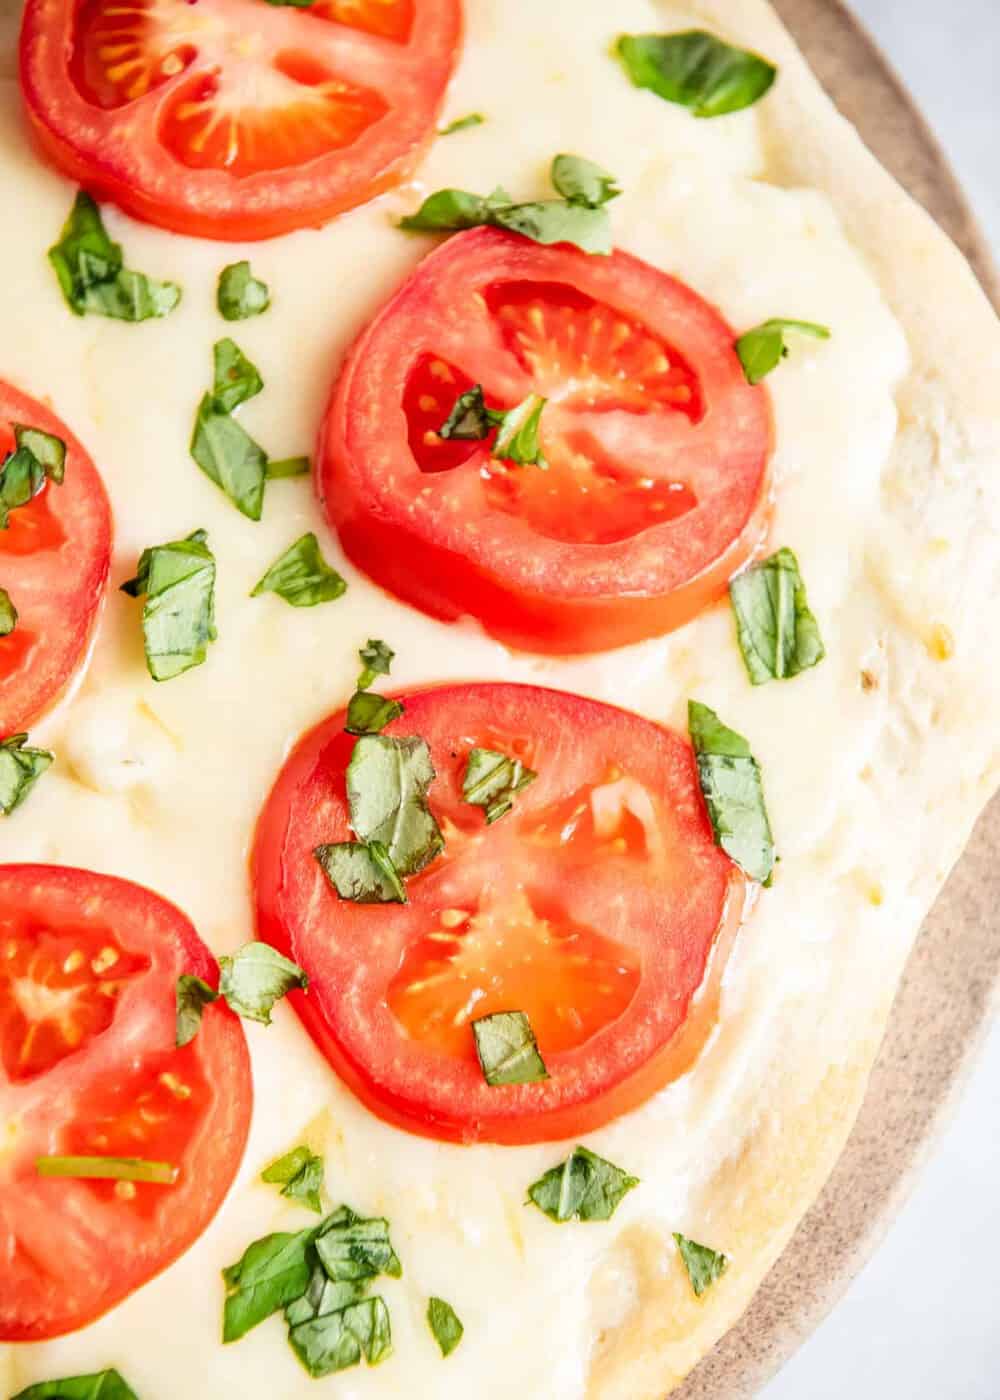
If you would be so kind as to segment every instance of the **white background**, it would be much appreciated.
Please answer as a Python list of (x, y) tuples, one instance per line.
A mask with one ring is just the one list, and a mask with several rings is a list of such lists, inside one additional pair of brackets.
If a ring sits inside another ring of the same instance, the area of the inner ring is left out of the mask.
[[(1000, 1024), (929, 1167), (878, 1254), (858, 1278), (839, 1307), (765, 1391), (762, 1400), (1000, 1400)], [(869, 27), (914, 94), (949, 155), (1000, 259), (1000, 0), (850, 0), (855, 11)]]

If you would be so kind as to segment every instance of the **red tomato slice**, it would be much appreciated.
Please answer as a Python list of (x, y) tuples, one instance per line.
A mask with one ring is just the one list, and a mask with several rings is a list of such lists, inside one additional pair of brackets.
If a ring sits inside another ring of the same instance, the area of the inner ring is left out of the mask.
[(0, 639), (0, 740), (26, 727), (58, 697), (85, 659), (103, 598), (109, 570), (112, 526), (110, 505), (101, 479), (88, 454), (60, 420), (43, 405), (0, 381), (0, 461), (15, 447), (12, 425), (33, 426), (64, 440), (67, 450), (64, 480), (60, 486), (48, 482), (31, 502), (10, 512), (8, 529), (0, 531), (0, 586), (7, 591), (20, 617), (13, 633)]
[[(249, 1128), (252, 1094), (248, 1052), (240, 1022), (221, 1002), (207, 1007), (198, 1037), (183, 1049), (175, 1049), (175, 986), (182, 972), (217, 981), (216, 963), (183, 914), (158, 896), (129, 882), (81, 870), (43, 865), (0, 865), (0, 1120), (6, 1132), (0, 1170), (0, 1340), (38, 1340), (71, 1331), (95, 1319), (166, 1267), (193, 1243), (216, 1213), (238, 1167)], [(176, 1184), (162, 1185), (40, 1177), (35, 1159), (45, 1155), (128, 1156), (179, 1166)]]
[(249, 0), (29, 0), (24, 12), (21, 42), (21, 80), (29, 115), (44, 152), (71, 177), (143, 220), (190, 235), (239, 240), (264, 238), (324, 222), (397, 183), (410, 172), (429, 140), (458, 53), (462, 24), (461, 0), (321, 0), (305, 9)]
[[(446, 851), (407, 884), (409, 905), (362, 905), (338, 900), (312, 853), (321, 843), (350, 840), (344, 773), (354, 743), (339, 712), (305, 736), (287, 761), (260, 817), (252, 861), (259, 935), (295, 959), (310, 975), (309, 996), (293, 998), (296, 1010), (335, 1070), (374, 1113), (410, 1131), (442, 1139), (523, 1143), (580, 1135), (638, 1105), (692, 1062), (714, 1020), (718, 973), (743, 912), (745, 881), (713, 841), (689, 743), (677, 734), (632, 714), (577, 696), (527, 686), (482, 684), (431, 689), (405, 697), (406, 714), (385, 732), (422, 735), (430, 747), (436, 774), (429, 802), (446, 838)], [(527, 1013), (551, 1078), (535, 1085), (489, 1087), (476, 1060), (471, 1020), (503, 1009)], [(482, 810), (462, 800), (461, 785), (469, 751), (478, 745), (519, 757), (539, 774), (508, 815), (487, 827)]]
[[(667, 631), (690, 619), (724, 591), (728, 581), (762, 543), (767, 515), (767, 465), (773, 437), (767, 391), (749, 386), (734, 350), (734, 334), (712, 307), (679, 281), (624, 253), (593, 257), (567, 246), (544, 247), (501, 231), (481, 229), (455, 236), (427, 258), (364, 331), (346, 362), (324, 422), (317, 467), (319, 494), (348, 554), (381, 585), (435, 616), (449, 619), (472, 613), (490, 633), (516, 647), (559, 653), (611, 648)], [(461, 391), (481, 383), (490, 408), (510, 408), (536, 392), (549, 400), (542, 419), (542, 444), (549, 468), (514, 466), (491, 457), (490, 443), (442, 441), (438, 433)]]

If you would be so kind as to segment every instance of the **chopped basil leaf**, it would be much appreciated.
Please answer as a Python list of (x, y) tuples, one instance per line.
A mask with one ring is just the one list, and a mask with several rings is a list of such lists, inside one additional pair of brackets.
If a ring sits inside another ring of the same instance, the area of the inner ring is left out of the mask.
[(505, 416), (486, 407), (482, 386), (476, 384), (458, 397), (447, 419), (438, 431), (440, 437), (446, 440), (473, 441), (484, 440)]
[(36, 1383), (19, 1392), (10, 1400), (138, 1400), (137, 1396), (117, 1370), (112, 1368), (95, 1373), (57, 1380)]
[(438, 1297), (431, 1297), (428, 1304), (427, 1319), (429, 1327), (440, 1348), (443, 1357), (447, 1357), (460, 1344), (464, 1331), (464, 1327), (451, 1305)]
[(303, 970), (267, 943), (250, 941), (230, 957), (219, 958), (220, 978), (219, 992), (240, 1016), (269, 1026), (273, 1005), (294, 988), (307, 989), (309, 980)]
[(261, 391), (263, 382), (257, 368), (242, 353), (231, 339), (225, 337), (213, 346), (214, 380), (212, 392), (204, 395), (198, 407), (190, 448), (191, 455), (203, 472), (225, 492), (244, 515), (255, 521), (261, 517), (268, 456), (232, 415), (233, 411)]
[(724, 1274), (729, 1262), (727, 1256), (695, 1242), (678, 1233), (674, 1233), (673, 1237), (685, 1266), (695, 1295), (700, 1297)]
[(18, 613), (6, 589), (0, 588), (0, 637), (8, 636), (15, 630), (18, 618)]
[(546, 463), (541, 448), (539, 434), (541, 415), (547, 403), (546, 399), (533, 393), (512, 410), (505, 413), (492, 449), (492, 456), (521, 465), (538, 465), (544, 467)]
[(318, 1226), (293, 1233), (278, 1233), (269, 1235), (251, 1244), (237, 1263), (222, 1270), (228, 1293), (224, 1308), (223, 1343), (236, 1341), (269, 1316), (300, 1297), (308, 1288), (312, 1271), (310, 1249)]
[(486, 120), (485, 116), (478, 112), (474, 112), (454, 120), (438, 130), (439, 136), (445, 136), (483, 124)]
[(217, 638), (214, 620), (215, 559), (207, 545), (205, 530), (197, 530), (184, 539), (146, 549), (140, 558), (136, 577), (121, 585), (121, 590), (133, 597), (146, 597), (142, 617), (145, 651), (149, 673), (155, 681), (169, 680), (205, 662), (209, 644)]
[(309, 607), (338, 598), (344, 594), (347, 588), (346, 582), (322, 557), (317, 536), (310, 531), (293, 543), (265, 574), (253, 589), (250, 596), (254, 597), (266, 592), (274, 592), (294, 607)]
[(45, 475), (58, 484), (63, 483), (65, 470), (66, 444), (62, 439), (37, 428), (24, 425), (14, 425), (15, 440), (18, 448), (28, 450), (43, 469)]
[(397, 1278), (402, 1276), (402, 1266), (391, 1244), (388, 1222), (382, 1217), (364, 1218), (343, 1204), (320, 1225), (315, 1240), (316, 1252), (330, 1280), (339, 1283), (370, 1279), (382, 1274)]
[(358, 903), (408, 903), (405, 888), (384, 846), (379, 843), (344, 842), (324, 845), (317, 848), (314, 853), (321, 867), (340, 898)]
[(91, 313), (130, 322), (165, 316), (177, 306), (182, 292), (176, 284), (158, 281), (124, 268), (122, 248), (108, 237), (97, 204), (81, 189), (57, 242), (48, 252), (49, 261), (55, 269), (65, 300), (76, 315)]
[(688, 709), (689, 732), (696, 756), (700, 783), (717, 844), (753, 879), (766, 884), (772, 875), (775, 859), (773, 839), (765, 804), (760, 770), (745, 739), (724, 725), (710, 708), (691, 700)]
[(596, 209), (620, 196), (622, 192), (615, 177), (595, 163), (580, 157), (564, 154), (556, 157), (552, 165), (551, 176), (554, 187), (568, 202)]
[(298, 1201), (317, 1214), (323, 1214), (320, 1195), (324, 1182), (324, 1161), (305, 1146), (299, 1146), (269, 1165), (261, 1174), (262, 1181), (269, 1184), (282, 1184), (281, 1196)]
[(358, 1365), (362, 1358), (370, 1365), (375, 1365), (391, 1353), (392, 1347), (389, 1314), (383, 1299), (377, 1296), (359, 1301), (337, 1311), (325, 1314), (292, 1327), (289, 1333), (290, 1344), (311, 1377), (318, 1378)]
[(17, 449), (8, 455), (0, 466), (0, 529), (8, 528), (10, 511), (29, 503), (42, 488), (47, 477), (60, 485), (64, 478), (65, 444), (62, 440), (41, 430), (21, 425), (13, 425)]
[(167, 1185), (175, 1185), (180, 1169), (174, 1164), (138, 1158), (87, 1156), (42, 1156), (35, 1160), (36, 1173), (43, 1177), (123, 1181)]
[(371, 1280), (367, 1278), (355, 1281), (334, 1282), (329, 1279), (321, 1263), (316, 1263), (307, 1290), (300, 1298), (294, 1300), (285, 1307), (285, 1318), (290, 1328), (323, 1315), (337, 1311), (366, 1296)]
[(776, 318), (768, 321), (741, 336), (736, 342), (736, 351), (749, 384), (755, 385), (765, 378), (790, 353), (785, 341), (786, 332), (791, 331), (822, 340), (831, 339), (830, 329), (816, 323)]
[(612, 237), (610, 221), (606, 209), (589, 207), (580, 203), (571, 203), (560, 200), (547, 200), (516, 205), (494, 211), (490, 221), (496, 226), (521, 235), (543, 245), (569, 243), (590, 254), (606, 256), (612, 252)]
[(378, 675), (389, 675), (395, 652), (383, 640), (370, 638), (364, 647), (359, 649), (359, 658), (363, 667), (357, 683), (357, 691), (368, 690)]
[(739, 111), (756, 103), (772, 87), (777, 71), (774, 66), (756, 54), (730, 45), (705, 31), (691, 30), (668, 34), (622, 35), (618, 41), (617, 52), (633, 85), (652, 91), (665, 100), (687, 107), (697, 118), (711, 118)]
[(230, 413), (260, 393), (264, 386), (259, 370), (243, 353), (231, 338), (225, 337), (213, 345), (213, 386), (212, 395), (216, 409), (222, 413)]
[(537, 773), (524, 767), (520, 760), (492, 750), (477, 748), (470, 751), (463, 781), (463, 797), (466, 802), (484, 807), (487, 824), (495, 822), (512, 809), (516, 795), (536, 779)]
[(435, 776), (427, 743), (419, 737), (394, 738), (381, 735), (365, 735), (357, 740), (345, 774), (352, 828), (361, 843), (379, 842), (384, 847), (396, 872), (403, 877), (419, 872), (443, 849), (444, 841), (437, 823), (427, 806), (427, 792)]
[(270, 296), (267, 284), (252, 275), (249, 262), (245, 260), (225, 266), (219, 277), (217, 293), (217, 304), (220, 314), (228, 321), (248, 319), (267, 310), (270, 304)]
[(282, 479), (307, 475), (310, 471), (310, 459), (306, 456), (299, 456), (274, 461), (270, 460), (266, 463), (265, 475), (268, 480)]
[(536, 1083), (548, 1079), (549, 1075), (538, 1049), (536, 1039), (526, 1013), (519, 1011), (496, 1013), (473, 1020), (472, 1027), (477, 1055), (486, 1083), (492, 1087)]
[(199, 977), (187, 973), (178, 977), (175, 990), (176, 1012), (176, 1047), (181, 1048), (193, 1040), (200, 1028), (204, 1007), (218, 1000), (220, 994)]
[(356, 735), (377, 734), (390, 723), (401, 717), (405, 709), (401, 702), (384, 697), (374, 692), (359, 690), (352, 697), (348, 705), (345, 727), (346, 732)]
[(795, 554), (789, 548), (782, 548), (766, 560), (736, 576), (730, 583), (730, 598), (736, 620), (739, 643), (751, 682), (756, 686), (774, 679), (791, 678), (816, 665), (825, 657), (825, 651), (816, 620), (808, 605), (807, 595)]
[(20, 733), (0, 742), (0, 814), (8, 816), (25, 801), (37, 781), (55, 760), (52, 752), (27, 746), (28, 734)]
[(616, 1166), (581, 1146), (577, 1146), (565, 1162), (547, 1172), (528, 1189), (529, 1200), (553, 1220), (559, 1223), (575, 1220), (583, 1222), (608, 1220), (612, 1217), (624, 1196), (639, 1183), (638, 1179), (627, 1174)]
[(487, 198), (461, 190), (446, 188), (429, 195), (415, 214), (404, 217), (398, 226), (406, 231), (423, 232), (453, 232), (491, 223), (493, 210), (511, 207), (510, 197), (500, 188)]

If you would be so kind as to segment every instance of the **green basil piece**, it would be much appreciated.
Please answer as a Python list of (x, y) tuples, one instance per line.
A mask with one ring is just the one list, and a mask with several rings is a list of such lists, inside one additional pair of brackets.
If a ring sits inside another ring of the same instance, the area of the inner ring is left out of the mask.
[(504, 190), (498, 189), (487, 198), (461, 190), (446, 188), (429, 195), (415, 214), (404, 217), (398, 225), (402, 230), (416, 232), (453, 232), (491, 223), (493, 209), (510, 207), (512, 202)]
[(596, 209), (620, 196), (622, 192), (615, 177), (595, 163), (575, 155), (563, 154), (557, 156), (553, 162), (551, 172), (552, 183), (559, 194), (570, 203)]
[(695, 1295), (700, 1298), (724, 1273), (729, 1263), (727, 1256), (695, 1242), (678, 1233), (674, 1233), (673, 1237), (684, 1264)]
[(396, 872), (403, 877), (415, 874), (426, 866), (444, 847), (443, 837), (427, 803), (427, 792), (436, 775), (426, 743), (419, 737), (393, 738), (379, 734), (361, 736), (356, 743), (345, 774), (352, 829), (362, 843), (379, 842), (384, 848)]
[(38, 780), (54, 761), (54, 754), (49, 751), (27, 746), (28, 734), (20, 733), (0, 742), (0, 814), (8, 816), (25, 801)]
[(36, 428), (13, 424), (16, 446), (15, 451), (9, 454), (0, 465), (0, 529), (8, 528), (10, 511), (27, 504), (42, 490), (47, 478), (59, 485), (63, 482), (66, 450), (65, 444), (61, 439)]
[(81, 189), (56, 244), (47, 252), (68, 306), (77, 315), (96, 314), (128, 322), (138, 322), (167, 315), (180, 302), (181, 290), (176, 284), (158, 281), (123, 267), (122, 248), (108, 237), (97, 204)]
[(306, 990), (310, 981), (304, 971), (267, 943), (251, 942), (242, 947), (232, 956), (219, 958), (220, 972), (219, 991), (233, 1010), (242, 1017), (269, 1025), (274, 1004), (295, 988)]
[(752, 566), (732, 579), (729, 590), (737, 627), (738, 640), (750, 680), (756, 686), (772, 680), (791, 678), (818, 664), (826, 654), (816, 620), (808, 605), (807, 594), (795, 554), (789, 548), (782, 548), (762, 563)]
[(360, 1364), (362, 1358), (370, 1365), (376, 1365), (392, 1352), (390, 1317), (383, 1298), (375, 1296), (292, 1327), (289, 1333), (289, 1342), (310, 1376), (320, 1378)]
[(486, 1083), (491, 1087), (537, 1083), (548, 1079), (549, 1075), (538, 1049), (536, 1038), (526, 1014), (520, 1010), (496, 1013), (472, 1020), (472, 1027), (477, 1055)]
[(317, 1262), (315, 1266), (306, 1292), (300, 1297), (287, 1304), (284, 1310), (286, 1323), (291, 1328), (320, 1316), (335, 1312), (366, 1297), (371, 1280), (367, 1278), (355, 1281), (334, 1282), (329, 1279), (323, 1266)]
[(251, 598), (266, 592), (274, 592), (293, 607), (310, 607), (339, 598), (346, 592), (347, 583), (322, 557), (317, 536), (310, 531), (293, 543), (271, 567), (252, 590)]
[(116, 1369), (112, 1368), (95, 1373), (56, 1380), (36, 1383), (19, 1392), (10, 1400), (138, 1400), (138, 1397)]
[(759, 55), (730, 45), (706, 31), (690, 30), (668, 34), (622, 35), (618, 41), (617, 52), (631, 81), (636, 87), (648, 89), (667, 101), (685, 106), (698, 118), (712, 118), (736, 112), (753, 105), (766, 94), (775, 80), (777, 69)]
[(268, 460), (265, 471), (266, 480), (273, 480), (291, 478), (310, 474), (311, 467), (310, 460), (306, 455), (277, 460)]
[(689, 732), (696, 755), (699, 779), (716, 842), (751, 879), (767, 884), (773, 872), (775, 857), (773, 838), (766, 809), (760, 769), (745, 739), (724, 725), (712, 710), (696, 701), (690, 701), (688, 709)]
[(319, 1226), (315, 1238), (316, 1253), (329, 1279), (336, 1283), (351, 1283), (374, 1278), (382, 1274), (395, 1278), (402, 1277), (402, 1267), (391, 1243), (388, 1221), (381, 1217), (363, 1218), (346, 1205), (342, 1205)]
[(136, 577), (121, 585), (121, 591), (137, 598), (145, 596), (142, 619), (147, 668), (156, 682), (169, 680), (203, 663), (207, 657), (208, 645), (218, 637), (214, 622), (215, 559), (207, 544), (207, 533), (197, 529), (185, 539), (146, 549), (140, 558)]
[(542, 413), (547, 403), (546, 399), (533, 393), (513, 409), (505, 413), (492, 449), (493, 456), (519, 465), (537, 465), (545, 468), (546, 464), (541, 448), (539, 432)]
[(27, 449), (43, 469), (45, 475), (57, 484), (62, 484), (65, 472), (66, 444), (61, 438), (37, 428), (25, 425), (14, 425), (15, 438), (18, 449)]
[(222, 1270), (228, 1293), (224, 1306), (223, 1343), (237, 1341), (261, 1322), (304, 1294), (310, 1282), (312, 1267), (309, 1256), (317, 1226), (294, 1233), (278, 1233), (269, 1235), (251, 1244), (237, 1263)]
[(365, 691), (371, 686), (378, 675), (389, 675), (395, 652), (383, 640), (369, 638), (365, 646), (359, 649), (359, 656), (363, 669), (359, 677), (356, 688), (359, 691)]
[(10, 635), (15, 630), (18, 618), (18, 613), (6, 589), (0, 588), (0, 638)]
[(582, 1222), (605, 1221), (612, 1217), (625, 1195), (640, 1183), (638, 1179), (629, 1175), (616, 1166), (581, 1146), (577, 1146), (566, 1161), (548, 1171), (530, 1187), (528, 1193), (530, 1201), (558, 1224), (573, 1220)]
[(248, 319), (266, 311), (271, 303), (268, 285), (252, 275), (249, 261), (244, 260), (226, 266), (220, 273), (217, 290), (217, 308), (227, 322)]
[(827, 327), (814, 323), (776, 318), (768, 321), (741, 336), (736, 342), (735, 347), (747, 380), (752, 385), (756, 385), (768, 375), (790, 353), (785, 338), (789, 331), (823, 340), (831, 339), (831, 332)]
[(243, 353), (231, 338), (225, 337), (213, 344), (213, 384), (212, 395), (215, 408), (221, 413), (229, 414), (263, 391), (264, 383), (257, 367)]
[(175, 990), (176, 1018), (175, 1043), (178, 1049), (188, 1044), (197, 1034), (201, 1024), (204, 1008), (218, 1000), (220, 994), (202, 979), (191, 974), (183, 974), (178, 977)]
[(486, 408), (483, 387), (477, 383), (458, 397), (447, 418), (438, 431), (440, 437), (445, 440), (474, 441), (485, 440), (502, 419), (504, 414)]
[(537, 778), (537, 773), (525, 767), (519, 759), (512, 758), (497, 751), (475, 748), (469, 754), (463, 782), (463, 798), (467, 803), (484, 807), (487, 824), (492, 824), (511, 810), (517, 794)]
[(190, 447), (191, 456), (206, 475), (219, 486), (247, 518), (257, 521), (261, 517), (268, 459), (266, 453), (232, 416), (235, 409), (259, 393), (264, 386), (259, 372), (230, 338), (223, 338), (213, 346), (214, 380), (212, 392), (204, 395), (198, 407)]
[(318, 1214), (322, 1214), (321, 1192), (324, 1184), (324, 1161), (306, 1146), (300, 1146), (270, 1164), (261, 1174), (261, 1178), (265, 1183), (282, 1185), (281, 1196), (301, 1202), (304, 1206)]
[(464, 1332), (464, 1327), (451, 1305), (442, 1299), (432, 1296), (429, 1300), (427, 1312), (428, 1325), (441, 1351), (443, 1357), (449, 1356), (461, 1342)]
[(345, 726), (346, 732), (356, 735), (377, 734), (389, 724), (401, 717), (405, 709), (401, 702), (384, 697), (374, 692), (359, 690), (351, 698), (348, 705)]
[(405, 888), (384, 846), (379, 843), (344, 842), (322, 845), (316, 848), (314, 854), (329, 881), (341, 899), (357, 903), (408, 903)]
[(482, 113), (473, 112), (452, 121), (443, 127), (438, 128), (438, 136), (447, 136), (485, 123), (486, 118)]
[(548, 200), (515, 205), (494, 211), (490, 221), (496, 226), (521, 235), (541, 245), (570, 244), (589, 254), (603, 256), (610, 255), (613, 245), (611, 225), (607, 211), (604, 207), (592, 208), (580, 203), (571, 203), (560, 200)]
[(86, 1156), (53, 1156), (41, 1156), (35, 1160), (35, 1170), (40, 1177), (73, 1179), (126, 1181), (170, 1186), (176, 1183), (180, 1170), (175, 1164), (139, 1158)]

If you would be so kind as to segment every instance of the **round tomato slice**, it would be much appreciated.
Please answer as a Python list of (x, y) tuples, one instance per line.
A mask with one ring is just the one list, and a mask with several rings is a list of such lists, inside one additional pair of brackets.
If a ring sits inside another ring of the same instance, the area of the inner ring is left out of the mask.
[(15, 448), (14, 425), (36, 428), (60, 438), (66, 444), (65, 477), (59, 486), (48, 481), (29, 503), (11, 510), (7, 530), (0, 530), (0, 585), (8, 594), (19, 616), (14, 631), (0, 638), (0, 740), (26, 727), (58, 697), (86, 656), (103, 597), (109, 570), (112, 526), (110, 506), (101, 478), (87, 453), (59, 419), (43, 405), (0, 381), (0, 462)]
[[(175, 990), (178, 976), (187, 972), (214, 983), (217, 966), (185, 915), (152, 892), (122, 880), (76, 869), (39, 865), (0, 865), (0, 1120), (4, 1133), (0, 1165), (0, 1340), (36, 1340), (63, 1334), (94, 1320), (171, 1263), (198, 1238), (218, 1209), (240, 1163), (249, 1127), (252, 1093), (248, 1053), (241, 1024), (222, 1002), (207, 1006), (197, 1038), (181, 1049), (175, 1047)], [(139, 1158), (177, 1168), (174, 1184), (41, 1176), (36, 1166), (39, 1157)]]
[[(305, 736), (286, 763), (260, 817), (252, 859), (259, 935), (295, 959), (310, 975), (309, 995), (293, 998), (296, 1010), (337, 1072), (374, 1113), (408, 1130), (442, 1139), (523, 1143), (580, 1135), (635, 1107), (690, 1064), (714, 1021), (719, 970), (743, 912), (745, 881), (714, 842), (687, 739), (635, 715), (577, 696), (521, 685), (481, 684), (431, 689), (405, 697), (405, 714), (384, 731), (387, 736), (419, 735), (428, 743), (436, 775), (428, 801), (445, 837), (445, 851), (407, 882), (408, 904), (363, 904), (340, 900), (313, 855), (320, 844), (351, 840), (344, 774), (354, 743), (339, 712)], [(528, 1018), (550, 1077), (538, 1083), (489, 1087), (478, 1064), (471, 1021), (501, 1011), (522, 1011)], [(539, 776), (518, 794), (512, 810), (491, 824), (461, 794), (469, 752), (477, 746), (518, 758)]]
[(188, 235), (238, 240), (263, 238), (318, 224), (394, 185), (411, 171), (429, 139), (459, 50), (462, 23), (461, 0), (319, 0), (305, 8), (241, 0), (27, 0), (21, 40), (21, 79), (28, 112), (43, 149), (72, 178), (142, 219)]
[[(545, 247), (497, 230), (478, 229), (456, 236), (428, 257), (364, 331), (347, 360), (325, 419), (318, 460), (318, 488), (328, 516), (353, 561), (389, 590), (438, 618), (474, 615), (495, 636), (513, 646), (557, 653), (580, 652), (622, 645), (678, 627), (715, 599), (761, 543), (765, 529), (767, 466), (773, 437), (767, 391), (749, 386), (734, 350), (734, 333), (711, 306), (679, 281), (625, 253), (594, 257), (567, 246)], [(481, 384), (489, 409), (506, 411), (536, 393), (547, 399), (540, 426), (546, 466), (517, 466), (492, 455), (493, 441), (443, 441), (439, 433), (460, 393)]]

